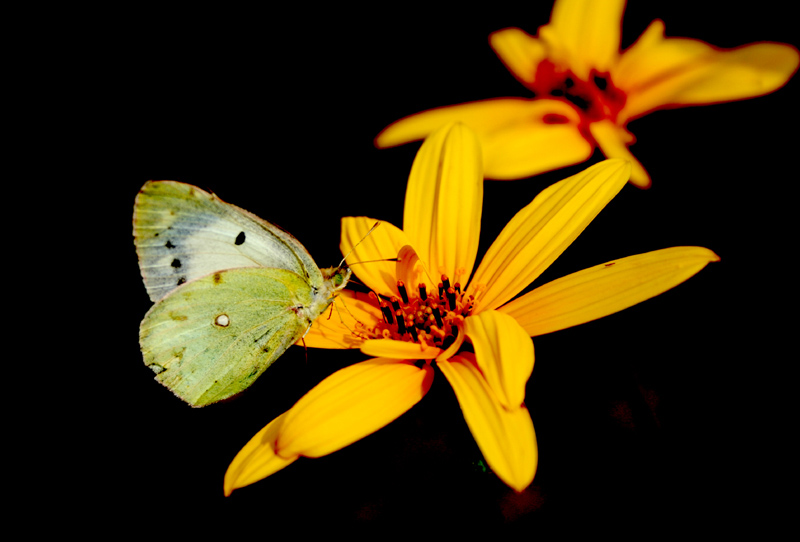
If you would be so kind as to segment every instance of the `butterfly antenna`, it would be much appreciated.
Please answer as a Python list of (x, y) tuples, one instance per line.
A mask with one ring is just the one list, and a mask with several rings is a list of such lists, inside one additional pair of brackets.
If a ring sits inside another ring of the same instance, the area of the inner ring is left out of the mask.
[(340, 263), (339, 268), (344, 264), (347, 258), (359, 244), (365, 240), (381, 223), (380, 221), (376, 221), (376, 222), (370, 229), (351, 249), (344, 257)]

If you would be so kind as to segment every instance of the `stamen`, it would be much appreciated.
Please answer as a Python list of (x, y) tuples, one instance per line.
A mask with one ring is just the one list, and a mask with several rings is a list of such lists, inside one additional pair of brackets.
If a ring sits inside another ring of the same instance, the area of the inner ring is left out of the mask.
[(425, 283), (420, 283), (418, 287), (419, 288), (420, 298), (423, 301), (427, 300), (427, 294), (426, 287)]
[(454, 284), (454, 288), (456, 292), (460, 294), (461, 292), (461, 286), (459, 282), (457, 282)]
[(444, 293), (444, 287), (442, 283), (440, 282), (438, 285), (439, 298), (440, 300), (443, 299)]
[(399, 334), (402, 335), (406, 333), (406, 328), (403, 316), (402, 311), (398, 309), (396, 312), (398, 329)]
[(438, 305), (437, 305), (433, 307), (432, 308), (432, 313), (435, 319), (437, 324), (440, 328), (444, 326), (442, 318), (442, 316), (439, 310)]
[(455, 310), (456, 303), (456, 299), (455, 292), (454, 288), (451, 287), (447, 289), (447, 295), (448, 305), (450, 309), (451, 310)]
[(397, 282), (397, 287), (403, 301), (406, 305), (409, 301), (408, 295), (404, 284), (403, 281), (399, 280)]
[(414, 342), (419, 342), (419, 339), (416, 327), (409, 327), (408, 330)]
[(442, 274), (441, 279), (443, 284), (444, 290), (446, 290), (450, 288), (450, 283), (449, 279), (446, 275)]
[(380, 307), (383, 314), (385, 323), (391, 326), (394, 322), (393, 315), (388, 302), (382, 300)]
[(400, 309), (399, 300), (394, 296), (390, 299), (392, 307), (396, 314)]

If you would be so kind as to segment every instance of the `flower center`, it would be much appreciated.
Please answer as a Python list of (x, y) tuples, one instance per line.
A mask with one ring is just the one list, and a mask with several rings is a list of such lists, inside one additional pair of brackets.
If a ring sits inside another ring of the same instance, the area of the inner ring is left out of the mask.
[(383, 318), (371, 330), (361, 329), (370, 338), (388, 338), (424, 344), (428, 346), (445, 349), (454, 343), (463, 327), (464, 320), (471, 312), (474, 302), (474, 297), (462, 291), (461, 285), (457, 282), (451, 285), (450, 280), (446, 275), (441, 275), (441, 281), (435, 288), (429, 289), (425, 283), (418, 284), (415, 291), (410, 291), (402, 281), (398, 279), (397, 286), (400, 297), (393, 296), (387, 300), (371, 292), (370, 296), (380, 308)]
[(534, 91), (537, 95), (549, 95), (553, 97), (565, 99), (583, 111), (589, 122), (607, 119), (617, 122), (617, 116), (622, 109), (626, 101), (626, 94), (621, 90), (615, 87), (608, 73), (601, 73), (594, 69), (590, 73), (589, 82), (577, 78), (570, 69), (565, 71), (558, 69), (550, 60), (539, 63), (535, 76)]

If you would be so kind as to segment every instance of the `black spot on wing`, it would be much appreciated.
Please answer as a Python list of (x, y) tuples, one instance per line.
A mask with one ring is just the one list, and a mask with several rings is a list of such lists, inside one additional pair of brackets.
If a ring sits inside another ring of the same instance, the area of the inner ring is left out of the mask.
[(186, 281), (186, 277), (180, 277), (177, 282), (177, 284), (178, 286), (185, 283)]
[(181, 262), (180, 260), (176, 258), (171, 262), (171, 266), (176, 269), (181, 267)]
[(169, 249), (175, 248), (175, 244), (174, 246), (171, 242), (171, 240), (168, 240), (164, 246)]
[(241, 231), (237, 236), (235, 240), (235, 245), (242, 245), (245, 241), (246, 235), (245, 237), (245, 232)]

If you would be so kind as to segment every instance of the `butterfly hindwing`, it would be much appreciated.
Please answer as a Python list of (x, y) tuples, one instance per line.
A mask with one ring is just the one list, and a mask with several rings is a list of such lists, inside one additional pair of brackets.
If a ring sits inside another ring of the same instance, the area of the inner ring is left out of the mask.
[(319, 287), (323, 280), (318, 268), (304, 247), (290, 234), (244, 210), (224, 202), (214, 195), (188, 184), (171, 181), (150, 181), (144, 185), (136, 199), (134, 214), (134, 238), (142, 274), (150, 299), (156, 301), (181, 284), (219, 270), (244, 267), (265, 267), (286, 269), (306, 278), (312, 286)]
[(307, 332), (312, 322), (329, 306), (337, 292), (346, 286), (351, 270), (342, 266), (320, 270), (303, 246), (290, 234), (250, 213), (192, 185), (170, 181), (150, 181), (144, 185), (137, 197), (134, 210), (134, 239), (142, 275), (150, 297), (155, 303), (140, 325), (140, 344), (146, 365), (156, 372), (155, 378), (192, 406), (204, 406), (236, 395), (253, 383), (264, 370)]
[(140, 327), (140, 341), (146, 364), (157, 373), (156, 379), (193, 406), (204, 406), (238, 394), (246, 388), (290, 346), (302, 337), (318, 314), (309, 314), (307, 308), (315, 306), (305, 279), (290, 271), (272, 268), (242, 268), (217, 272), (187, 283), (168, 294), (147, 313)]

